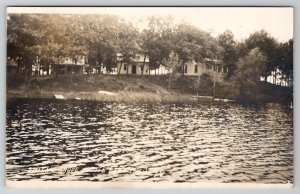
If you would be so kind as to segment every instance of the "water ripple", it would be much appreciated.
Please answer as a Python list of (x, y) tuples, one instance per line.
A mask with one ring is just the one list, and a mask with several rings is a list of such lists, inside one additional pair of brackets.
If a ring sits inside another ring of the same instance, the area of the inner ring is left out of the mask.
[[(293, 182), (293, 146), (292, 111), (282, 106), (245, 107), (234, 104), (221, 104), (203, 103), (199, 105), (169, 104), (150, 104), (129, 105), (113, 103), (74, 101), (26, 100), (16, 99), (8, 101), (7, 108), (7, 179), (12, 180), (50, 180), (123, 181), (148, 181), (199, 182), (203, 181), (226, 182), (241, 182), (282, 183)], [(60, 171), (32, 171), (38, 168), (67, 169), (76, 166), (76, 172), (67, 173)], [(88, 168), (97, 168), (101, 171), (89, 171)]]

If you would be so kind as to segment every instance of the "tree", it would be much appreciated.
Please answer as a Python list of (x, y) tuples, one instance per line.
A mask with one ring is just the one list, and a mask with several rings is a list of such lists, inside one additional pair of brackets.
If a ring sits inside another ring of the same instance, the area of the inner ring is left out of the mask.
[(143, 56), (144, 60), (142, 67), (142, 70), (144, 70), (145, 61), (148, 56), (149, 58), (149, 67), (151, 70), (156, 69), (165, 62), (168, 58), (172, 49), (172, 39), (174, 28), (173, 20), (169, 17), (150, 17), (148, 23), (147, 28), (144, 29), (140, 35), (140, 41), (139, 39), (140, 48), (140, 52)]
[(168, 90), (170, 91), (173, 80), (174, 81), (178, 78), (177, 71), (178, 67), (181, 65), (180, 60), (177, 54), (173, 52), (171, 52), (169, 57), (164, 64), (165, 64), (165, 66), (169, 73), (168, 84)]
[[(154, 38), (150, 30), (146, 30), (146, 29), (142, 31), (142, 32), (139, 36), (139, 52), (143, 57), (143, 62), (141, 72), (142, 76), (143, 75), (146, 59), (146, 58), (150, 56), (151, 48), (151, 42), (153, 39)], [(150, 71), (149, 72), (150, 74)]]
[(103, 68), (105, 68), (107, 72), (111, 72), (114, 67), (116, 67), (117, 55), (119, 43), (119, 31), (124, 29), (119, 17), (110, 15), (84, 15), (79, 18), (80, 29), (82, 29), (81, 39), (83, 43), (86, 58), (86, 62), (89, 64), (90, 70), (92, 67), (96, 67), (97, 73), (101, 73)]
[(48, 69), (48, 75), (49, 73), (49, 66), (51, 65), (56, 66), (56, 74), (58, 77), (58, 64), (62, 62), (67, 55), (67, 47), (66, 30), (65, 25), (66, 21), (65, 18), (60, 15), (38, 14), (10, 14), (8, 24), (8, 57), (12, 58), (17, 60), (21, 67), (21, 71), (25, 74), (25, 78), (31, 79), (33, 64), (36, 70), (39, 65), (41, 69), (45, 68)]
[[(97, 33), (96, 31), (97, 36), (96, 40), (97, 44), (96, 49), (97, 47), (97, 62), (100, 67), (105, 67), (105, 68), (107, 72), (111, 72), (112, 68), (116, 67), (117, 61), (117, 53), (120, 45), (120, 41), (121, 37), (119, 36), (121, 31), (127, 28), (126, 25), (119, 17), (111, 15), (101, 15), (101, 16), (98, 20)], [(133, 31), (135, 31), (134, 26), (131, 26)], [(131, 38), (133, 37), (129, 37), (127, 38)]]
[(237, 56), (236, 47), (236, 43), (234, 39), (234, 36), (232, 32), (228, 30), (226, 30), (226, 31), (218, 36), (217, 41), (218, 39), (218, 44), (222, 47), (221, 58), (223, 62), (229, 69), (227, 76), (229, 78), (231, 77), (233, 73), (236, 68)]
[(58, 80), (58, 77), (60, 70), (59, 64), (61, 64), (69, 54), (69, 42), (67, 28), (66, 24), (68, 20), (68, 18), (62, 15), (51, 15), (47, 14), (45, 15), (39, 15), (40, 22), (40, 26), (41, 36), (37, 40), (36, 47), (38, 51), (37, 54), (39, 54), (39, 59), (44, 62), (46, 62), (52, 66), (55, 73), (55, 76)]
[(260, 77), (265, 73), (267, 66), (267, 57), (263, 55), (259, 48), (255, 48), (251, 50), (250, 50), (248, 54), (244, 57), (240, 58), (239, 59), (237, 63), (237, 68), (235, 72), (234, 79), (239, 91), (239, 95), (240, 99), (244, 100), (245, 99), (254, 99), (257, 95), (257, 87), (260, 81)]
[(35, 52), (36, 50), (35, 45), (37, 40), (36, 37), (39, 33), (38, 31), (39, 27), (37, 21), (37, 19), (35, 15), (28, 14), (24, 15), (18, 14), (9, 14), (7, 24), (8, 25), (7, 30), (7, 58), (17, 61), (18, 67), (17, 65), (18, 73), (23, 75), (27, 81), (32, 77), (32, 66), (35, 61), (36, 57)]
[(278, 64), (276, 60), (276, 50), (278, 46), (278, 44), (276, 40), (272, 37), (265, 31), (261, 30), (250, 35), (248, 39), (245, 40), (245, 41), (247, 52), (257, 47), (258, 47), (260, 51), (266, 58), (266, 66), (265, 71), (262, 76), (265, 77), (265, 81), (267, 80), (267, 76), (269, 76), (274, 69), (276, 69)]
[(293, 76), (293, 39), (290, 39), (290, 40), (284, 43), (281, 43), (279, 46), (277, 55), (278, 57), (278, 63), (279, 63), (278, 67), (282, 72), (282, 77), (287, 85), (291, 85), (292, 84)]
[(219, 53), (215, 53), (216, 49), (217, 51), (217, 46), (216, 42), (213, 37), (210, 36), (210, 33), (203, 31), (202, 31), (196, 27), (186, 24), (181, 24), (177, 26), (173, 40), (174, 47), (174, 51), (178, 56), (181, 61), (181, 72), (183, 76), (184, 74), (184, 65), (189, 61), (203, 62), (207, 58), (215, 58), (215, 56)]
[(178, 56), (181, 62), (181, 72), (183, 76), (184, 74), (184, 67), (187, 62), (195, 59), (197, 54), (199, 53), (202, 44), (198, 44), (198, 29), (195, 27), (185, 24), (181, 24), (177, 26), (177, 29), (174, 38), (174, 43), (176, 42), (174, 50), (175, 52)]
[[(138, 31), (134, 28), (132, 24), (128, 24), (124, 23), (119, 27), (122, 29), (120, 29), (118, 37), (119, 37), (119, 45), (118, 50), (120, 54), (119, 59), (120, 64), (118, 72), (119, 75), (121, 70), (123, 66), (123, 65), (134, 64), (135, 62), (136, 55), (138, 52), (139, 47), (138, 44), (138, 38), (137, 40), (138, 35)], [(128, 73), (128, 68), (126, 68), (127, 70), (127, 75)]]
[[(217, 71), (213, 68), (209, 69), (205, 69), (205, 72), (204, 73), (208, 76), (212, 83), (211, 89), (212, 93), (213, 100), (215, 98), (216, 94), (216, 84), (221, 83), (224, 81), (224, 77), (225, 77), (223, 72), (219, 72)], [(199, 79), (200, 81), (200, 76)]]
[(67, 28), (67, 38), (66, 45), (68, 52), (67, 54), (69, 58), (73, 61), (73, 65), (75, 65), (76, 66), (78, 62), (84, 58), (85, 55), (86, 57), (87, 48), (84, 41), (84, 35), (83, 21), (81, 20), (86, 19), (79, 15), (69, 15), (65, 17), (67, 17), (69, 21), (66, 25), (67, 25), (66, 30)]

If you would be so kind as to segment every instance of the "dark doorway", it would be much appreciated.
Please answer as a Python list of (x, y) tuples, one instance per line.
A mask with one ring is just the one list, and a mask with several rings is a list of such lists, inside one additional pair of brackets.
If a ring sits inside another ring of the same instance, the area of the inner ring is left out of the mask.
[(133, 65), (132, 68), (132, 74), (136, 74), (136, 65)]

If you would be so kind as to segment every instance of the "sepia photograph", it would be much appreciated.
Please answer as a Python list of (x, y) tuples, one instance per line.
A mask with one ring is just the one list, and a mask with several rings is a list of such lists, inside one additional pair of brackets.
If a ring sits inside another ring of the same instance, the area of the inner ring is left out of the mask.
[(6, 89), (6, 186), (16, 188), (292, 188), (294, 182), (293, 145), (293, 7), (6, 7)]

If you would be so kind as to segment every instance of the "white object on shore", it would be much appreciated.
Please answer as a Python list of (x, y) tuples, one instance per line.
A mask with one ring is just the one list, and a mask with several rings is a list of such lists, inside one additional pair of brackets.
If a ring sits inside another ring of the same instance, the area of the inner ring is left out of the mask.
[(64, 99), (66, 98), (62, 95), (58, 94), (54, 94), (54, 98), (57, 99)]
[(217, 101), (228, 102), (234, 102), (234, 100), (224, 99), (220, 98), (216, 98), (213, 100)]
[(79, 97), (74, 98), (77, 100), (81, 100), (81, 98)]
[(110, 95), (111, 96), (116, 95), (116, 93), (105, 91), (98, 91), (98, 94)]
[(193, 98), (200, 98), (198, 99), (202, 98), (211, 99), (214, 97), (210, 96), (193, 96)]
[(213, 99), (214, 101), (229, 102), (234, 102), (234, 100), (219, 98), (214, 98), (214, 100), (212, 96), (193, 96), (194, 99), (202, 99), (200, 98), (209, 99)]

